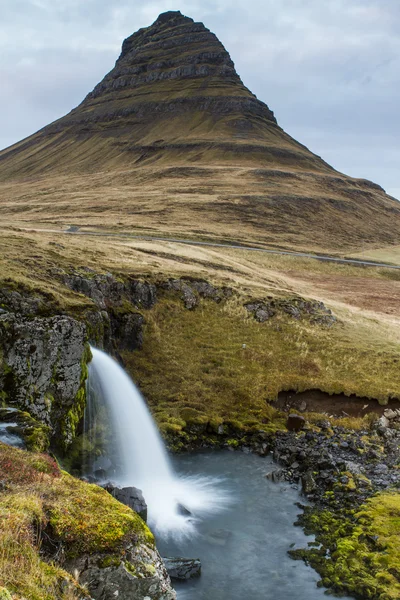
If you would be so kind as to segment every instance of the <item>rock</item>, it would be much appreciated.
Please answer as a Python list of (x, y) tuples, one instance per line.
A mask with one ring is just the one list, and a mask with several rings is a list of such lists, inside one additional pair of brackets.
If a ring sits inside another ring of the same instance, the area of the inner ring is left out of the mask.
[(389, 420), (389, 421), (397, 418), (398, 416), (398, 415), (397, 411), (390, 409), (386, 409), (383, 414), (385, 418)]
[(287, 314), (296, 319), (308, 318), (314, 324), (331, 327), (337, 320), (330, 309), (327, 308), (322, 302), (306, 300), (300, 297), (293, 297), (295, 298), (283, 299), (277, 298), (273, 299), (257, 300), (252, 301), (245, 304), (245, 308), (251, 313), (258, 322), (264, 322), (275, 316), (279, 312)]
[(123, 559), (119, 561), (116, 559), (109, 564), (110, 555), (90, 555), (67, 563), (66, 567), (68, 571), (79, 577), (79, 583), (86, 586), (93, 600), (112, 600), (116, 598), (122, 600), (176, 600), (176, 594), (171, 585), (170, 580), (163, 561), (157, 551), (153, 547), (142, 544), (141, 545), (128, 547), (125, 551)]
[(292, 413), (288, 417), (287, 421), (286, 426), (289, 431), (299, 431), (303, 429), (305, 425), (305, 419), (303, 416)]
[(147, 505), (144, 498), (141, 490), (137, 488), (133, 487), (125, 487), (123, 488), (113, 487), (109, 484), (104, 488), (113, 496), (120, 502), (128, 506), (141, 516), (141, 517), (145, 522), (147, 519)]
[(387, 428), (390, 426), (390, 422), (388, 418), (384, 415), (383, 415), (378, 419), (377, 423), (378, 427), (386, 429)]
[(312, 471), (308, 470), (301, 478), (302, 488), (302, 490), (305, 495), (312, 494), (317, 488), (316, 482), (315, 482)]
[(277, 483), (281, 482), (285, 480), (285, 471), (282, 469), (277, 469), (265, 475), (265, 477), (275, 483)]
[(120, 316), (118, 319), (112, 318), (113, 328), (113, 334), (118, 340), (118, 345), (121, 350), (127, 350), (132, 351), (141, 349), (143, 345), (143, 330), (145, 323), (144, 317), (139, 313), (131, 313)]
[(356, 463), (352, 461), (344, 461), (344, 466), (346, 471), (348, 471), (353, 475), (361, 475), (364, 473), (364, 469), (362, 465), (358, 463)]
[(201, 575), (201, 563), (199, 559), (171, 558), (163, 558), (164, 563), (167, 571), (171, 579), (180, 580), (186, 580), (198, 577)]
[(70, 317), (62, 315), (49, 318), (38, 317), (28, 318), (10, 313), (0, 316), (0, 351), (3, 357), (3, 371), (0, 370), (0, 389), (7, 404), (28, 411), (33, 418), (50, 427), (53, 440), (64, 449), (68, 447), (76, 433), (76, 425), (83, 416), (85, 393), (86, 362), (91, 358), (86, 339), (86, 330), (84, 324)]
[(183, 516), (191, 516), (192, 514), (185, 506), (179, 503), (177, 505), (177, 513)]
[(384, 474), (388, 473), (389, 469), (389, 468), (386, 464), (382, 463), (375, 465), (374, 469), (374, 473), (377, 474)]

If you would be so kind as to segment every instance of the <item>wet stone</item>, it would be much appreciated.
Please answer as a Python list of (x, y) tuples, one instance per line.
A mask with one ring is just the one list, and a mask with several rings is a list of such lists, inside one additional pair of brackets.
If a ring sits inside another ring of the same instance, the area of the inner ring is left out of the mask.
[(199, 577), (201, 574), (201, 563), (199, 559), (173, 558), (163, 558), (164, 564), (169, 575), (172, 579), (184, 581), (193, 578)]

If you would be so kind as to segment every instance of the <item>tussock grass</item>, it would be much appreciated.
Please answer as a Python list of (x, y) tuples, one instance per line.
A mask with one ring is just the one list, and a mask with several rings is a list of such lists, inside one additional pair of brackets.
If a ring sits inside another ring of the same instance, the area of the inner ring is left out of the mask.
[(342, 393), (375, 399), (385, 404), (390, 397), (400, 397), (400, 386), (398, 376), (399, 344), (390, 344), (375, 337), (373, 329), (350, 323), (339, 323), (329, 329), (280, 315), (263, 324), (256, 322), (235, 299), (221, 306), (205, 300), (195, 311), (185, 310), (179, 301), (167, 297), (162, 300), (146, 315), (147, 323), (142, 350), (134, 353), (124, 352), (123, 358), (148, 400), (159, 423), (163, 426), (173, 425), (178, 430), (186, 420), (184, 411), (190, 407), (198, 418), (233, 420), (240, 423), (244, 429), (255, 424), (272, 423), (280, 417), (269, 404), (283, 390), (304, 391), (308, 389), (319, 389), (331, 394)]

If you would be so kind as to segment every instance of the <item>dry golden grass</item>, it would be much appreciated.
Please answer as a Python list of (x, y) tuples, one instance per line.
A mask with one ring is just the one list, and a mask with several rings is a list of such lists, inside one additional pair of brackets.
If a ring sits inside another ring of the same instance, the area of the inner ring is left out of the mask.
[[(71, 292), (60, 281), (57, 274), (79, 267), (89, 267), (98, 272), (111, 272), (119, 276), (133, 275), (158, 280), (174, 277), (192, 276), (206, 279), (218, 285), (231, 286), (235, 291), (235, 297), (222, 306), (207, 302), (193, 312), (184, 309), (177, 297), (166, 304), (162, 299), (151, 311), (146, 311), (145, 345), (143, 351), (125, 357), (130, 370), (141, 385), (161, 423), (179, 426), (183, 419), (181, 411), (186, 408), (197, 410), (208, 418), (236, 419), (243, 421), (275, 420), (276, 414), (265, 403), (284, 389), (304, 390), (314, 388), (333, 393), (355, 394), (385, 401), (390, 397), (400, 397), (397, 359), (400, 355), (400, 321), (399, 282), (387, 277), (387, 270), (319, 262), (314, 260), (229, 249), (192, 246), (164, 242), (56, 234), (52, 232), (3, 231), (0, 240), (0, 280), (6, 285), (24, 285), (27, 289), (45, 292), (49, 304), (80, 316), (92, 303), (86, 297)], [(325, 302), (339, 319), (339, 323), (329, 330), (285, 318), (259, 325), (243, 308), (244, 301), (269, 295), (281, 297), (298, 295)]]
[[(382, 192), (375, 190), (364, 192), (372, 197), (363, 198), (362, 205), (366, 215), (360, 210), (358, 194), (362, 192), (362, 184), (352, 183), (347, 193), (346, 185), (331, 189), (324, 184), (325, 175), (298, 172), (294, 181), (290, 172), (277, 170), (277, 165), (270, 165), (271, 176), (260, 177), (258, 173), (266, 170), (241, 166), (211, 166), (153, 167), (129, 168), (93, 173), (52, 174), (41, 178), (31, 177), (18, 181), (0, 183), (0, 216), (3, 224), (30, 226), (39, 223), (43, 226), (57, 228), (73, 224), (85, 228), (174, 237), (191, 238), (200, 240), (233, 241), (243, 244), (277, 248), (344, 254), (395, 242), (400, 232), (400, 205), (399, 216), (388, 213), (390, 203)], [(273, 177), (276, 172), (286, 173), (288, 177)]]

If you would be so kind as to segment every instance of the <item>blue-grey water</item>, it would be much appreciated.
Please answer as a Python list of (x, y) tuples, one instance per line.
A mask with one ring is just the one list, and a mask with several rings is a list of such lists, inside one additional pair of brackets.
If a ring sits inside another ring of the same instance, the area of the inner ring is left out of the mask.
[(304, 547), (314, 538), (305, 536), (301, 528), (293, 525), (300, 510), (295, 502), (304, 501), (294, 487), (289, 484), (273, 484), (264, 475), (276, 467), (270, 458), (264, 458), (239, 452), (224, 451), (178, 456), (173, 460), (177, 474), (188, 475), (206, 475), (225, 478), (220, 485), (229, 492), (233, 501), (229, 509), (215, 515), (207, 516), (198, 526), (199, 535), (183, 541), (157, 539), (157, 545), (162, 556), (179, 556), (189, 558), (200, 558), (202, 563), (202, 576), (198, 579), (174, 584), (179, 600), (318, 600), (326, 599), (325, 590), (317, 587), (318, 574), (302, 562), (292, 560), (287, 553), (290, 548)]

